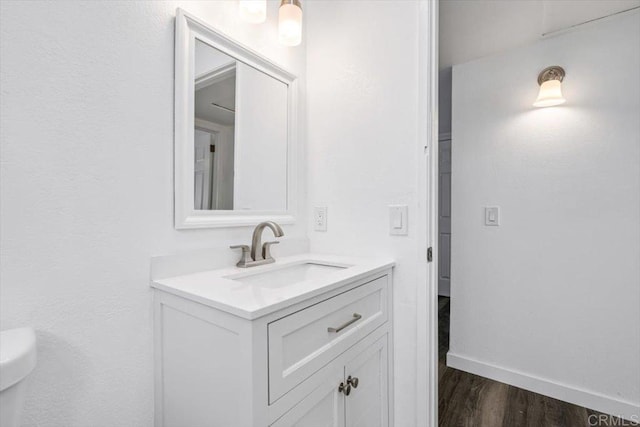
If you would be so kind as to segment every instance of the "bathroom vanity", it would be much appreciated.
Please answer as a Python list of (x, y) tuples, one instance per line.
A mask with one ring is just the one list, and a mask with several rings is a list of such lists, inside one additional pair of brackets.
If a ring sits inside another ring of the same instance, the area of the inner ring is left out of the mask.
[[(268, 226), (276, 238), (285, 234), (278, 224), (294, 224), (297, 215), (298, 111), (298, 77), (179, 8), (176, 13), (174, 188), (176, 229), (257, 225), (251, 245), (233, 245), (232, 249), (242, 251), (239, 267), (218, 269), (191, 274), (153, 276), (155, 352), (155, 425), (159, 427), (347, 426), (384, 427), (392, 425), (392, 312), (391, 290), (393, 260), (301, 254), (274, 260), (270, 249), (277, 241), (260, 242), (263, 228)], [(224, 266), (227, 253), (210, 261)]]
[(201, 426), (278, 426), (389, 426), (393, 424), (391, 387), (392, 381), (392, 268), (394, 264), (392, 260), (305, 254), (282, 258), (273, 264), (244, 269), (235, 267), (155, 280), (151, 284), (154, 289), (156, 426), (168, 427)]

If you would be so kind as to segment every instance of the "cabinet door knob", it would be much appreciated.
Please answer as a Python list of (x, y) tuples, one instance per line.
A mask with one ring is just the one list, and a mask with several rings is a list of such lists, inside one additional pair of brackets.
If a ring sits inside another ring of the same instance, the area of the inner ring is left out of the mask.
[(347, 380), (347, 384), (353, 386), (353, 388), (357, 388), (359, 383), (359, 379), (357, 377), (353, 377), (349, 376)]
[(338, 391), (341, 392), (347, 396), (350, 394), (351, 390), (351, 385), (349, 384), (348, 383), (345, 387), (344, 383), (341, 382), (339, 386)]

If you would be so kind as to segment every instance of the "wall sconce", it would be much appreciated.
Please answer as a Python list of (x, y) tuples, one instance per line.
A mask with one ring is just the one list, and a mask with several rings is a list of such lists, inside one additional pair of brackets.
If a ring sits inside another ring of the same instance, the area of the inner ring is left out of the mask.
[(281, 4), (279, 10), (279, 40), (282, 45), (289, 46), (296, 46), (301, 43), (302, 35), (302, 10), (300, 0), (281, 0)]
[(247, 22), (256, 24), (260, 23), (265, 22), (266, 18), (267, 4), (266, 0), (239, 0), (239, 12), (240, 16), (243, 20)]
[(541, 71), (538, 77), (538, 83), (540, 86), (539, 94), (536, 100), (532, 105), (536, 107), (546, 107), (559, 105), (565, 103), (566, 101), (561, 92), (561, 83), (564, 79), (565, 73), (564, 69), (559, 66), (550, 66)]

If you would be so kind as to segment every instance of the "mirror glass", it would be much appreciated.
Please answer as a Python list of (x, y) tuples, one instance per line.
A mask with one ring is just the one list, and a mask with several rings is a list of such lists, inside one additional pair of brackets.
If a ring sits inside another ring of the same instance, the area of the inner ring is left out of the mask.
[(196, 38), (194, 57), (194, 210), (228, 210), (287, 211), (288, 139), (288, 85), (277, 79), (224, 53)]

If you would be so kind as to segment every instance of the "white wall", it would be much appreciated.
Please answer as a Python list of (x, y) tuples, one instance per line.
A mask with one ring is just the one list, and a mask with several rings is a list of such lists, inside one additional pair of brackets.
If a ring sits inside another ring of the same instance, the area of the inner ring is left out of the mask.
[[(550, 394), (604, 411), (623, 414), (638, 414), (640, 402), (640, 190), (640, 14), (634, 13), (600, 22), (506, 53), (453, 67), (453, 205), (451, 354), (477, 372), (495, 367), (510, 380), (524, 381), (524, 385), (538, 385)], [(530, 107), (537, 93), (536, 75), (542, 68), (557, 63), (568, 72), (562, 88), (568, 103), (557, 108), (535, 109)], [(483, 227), (483, 206), (499, 205), (503, 211), (501, 227)]]
[[(314, 1), (306, 3), (308, 31), (316, 36), (308, 40), (308, 143), (309, 171), (308, 206), (328, 206), (328, 232), (315, 232), (310, 225), (312, 249), (319, 252), (334, 252), (362, 255), (387, 255), (396, 258), (397, 266), (394, 273), (395, 389), (395, 407), (396, 427), (415, 427), (416, 321), (416, 292), (419, 261), (417, 257), (418, 237), (416, 232), (417, 166), (415, 155), (418, 136), (418, 125), (427, 119), (418, 119), (418, 1)], [(389, 236), (389, 204), (407, 204), (409, 208), (409, 236)]]
[(235, 125), (234, 154), (235, 171), (234, 178), (234, 208), (240, 210), (253, 210), (277, 212), (287, 211), (288, 166), (288, 85), (242, 62), (238, 62), (236, 66), (237, 87), (236, 92), (236, 108), (238, 112)]
[[(150, 314), (149, 265), (151, 256), (193, 249), (219, 247), (250, 240), (250, 228), (176, 231), (173, 227), (173, 125), (174, 25), (175, 7), (180, 6), (301, 76), (304, 89), (305, 47), (283, 48), (277, 42), (277, 3), (269, 2), (269, 22), (256, 27), (239, 21), (236, 2), (0, 2), (1, 49), (0, 64), (2, 94), (0, 124), (1, 158), (1, 211), (0, 328), (5, 329), (29, 324), (37, 328), (39, 358), (26, 408), (25, 426), (152, 426), (152, 323)], [(301, 222), (285, 228), (286, 236), (306, 236), (304, 201), (300, 201)], [(298, 178), (304, 188), (305, 174)]]
[(640, 7), (640, 0), (521, 0), (515, 1), (493, 0), (440, 0), (439, 6), (439, 133), (451, 133), (451, 66), (506, 51), (519, 46), (524, 46), (543, 39), (544, 34), (558, 32), (575, 25), (634, 8)]

